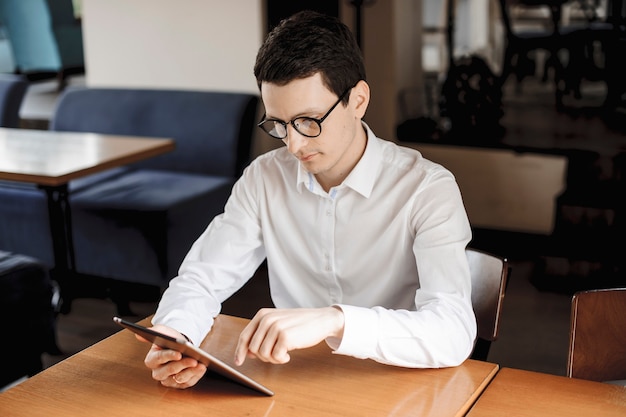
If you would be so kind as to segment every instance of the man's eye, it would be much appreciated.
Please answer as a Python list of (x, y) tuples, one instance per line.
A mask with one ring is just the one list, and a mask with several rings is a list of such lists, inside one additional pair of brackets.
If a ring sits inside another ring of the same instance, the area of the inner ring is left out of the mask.
[(311, 129), (315, 128), (316, 124), (317, 123), (313, 120), (308, 118), (300, 118), (295, 121), (296, 124), (298, 128), (305, 129)]
[(274, 133), (275, 134), (280, 135), (284, 134), (285, 130), (286, 130), (284, 126), (284, 125), (279, 122), (275, 121), (273, 121), (273, 123), (269, 126), (270, 128), (270, 133)]

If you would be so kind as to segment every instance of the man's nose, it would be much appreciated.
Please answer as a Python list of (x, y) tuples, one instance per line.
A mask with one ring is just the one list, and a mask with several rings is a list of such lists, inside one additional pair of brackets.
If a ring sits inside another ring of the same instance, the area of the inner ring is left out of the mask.
[(288, 124), (287, 131), (287, 136), (283, 139), (287, 147), (289, 152), (295, 155), (303, 146), (307, 143), (308, 139), (307, 137), (301, 134), (292, 126)]

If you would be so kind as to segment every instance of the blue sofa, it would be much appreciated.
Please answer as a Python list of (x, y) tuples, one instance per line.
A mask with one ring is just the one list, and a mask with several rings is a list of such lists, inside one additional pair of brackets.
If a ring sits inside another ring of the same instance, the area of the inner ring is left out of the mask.
[[(64, 304), (81, 295), (75, 291), (78, 286), (88, 284), (89, 277), (164, 288), (176, 273), (180, 263), (191, 245), (216, 214), (221, 213), (232, 186), (250, 160), (252, 133), (255, 125), (258, 96), (252, 94), (219, 92), (71, 87), (61, 95), (50, 124), (50, 130), (173, 138), (176, 147), (173, 152), (127, 166), (113, 169), (70, 182), (70, 199), (76, 268), (79, 281), (70, 288), (61, 288)], [(10, 187), (6, 185), (0, 188), (0, 197), (3, 201), (0, 216), (0, 249), (13, 251), (16, 243), (20, 244), (20, 252), (48, 262), (53, 259), (44, 194), (33, 186), (17, 185)], [(13, 247), (5, 247), (7, 242), (12, 242)], [(19, 207), (29, 207), (21, 213)], [(4, 200), (13, 202), (5, 206)]]
[[(49, 230), (50, 228), (47, 215), (47, 204), (45, 194), (35, 186), (14, 182), (0, 180), (0, 250), (28, 255), (41, 261), (48, 266), (53, 265), (52, 242)], [(9, 128), (18, 128), (20, 123), (19, 111), (29, 83), (21, 75), (3, 74), (0, 77), (0, 127)]]

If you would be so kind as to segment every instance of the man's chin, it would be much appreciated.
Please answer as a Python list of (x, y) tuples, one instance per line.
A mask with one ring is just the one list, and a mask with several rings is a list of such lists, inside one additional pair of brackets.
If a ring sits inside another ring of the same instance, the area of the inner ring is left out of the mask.
[(313, 162), (312, 161), (306, 162), (302, 162), (303, 161), (300, 162), (302, 166), (307, 172), (311, 174), (316, 175), (323, 171), (319, 163)]

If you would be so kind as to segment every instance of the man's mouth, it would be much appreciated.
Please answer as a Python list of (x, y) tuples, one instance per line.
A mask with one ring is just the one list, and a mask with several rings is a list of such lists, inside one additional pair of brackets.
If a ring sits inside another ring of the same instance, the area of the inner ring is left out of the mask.
[(311, 159), (317, 155), (317, 153), (313, 153), (305, 155), (299, 157), (298, 159), (302, 162), (307, 162), (311, 160)]

